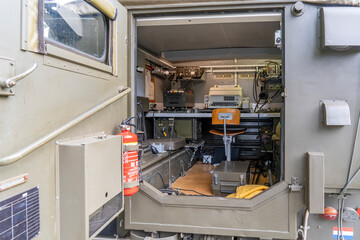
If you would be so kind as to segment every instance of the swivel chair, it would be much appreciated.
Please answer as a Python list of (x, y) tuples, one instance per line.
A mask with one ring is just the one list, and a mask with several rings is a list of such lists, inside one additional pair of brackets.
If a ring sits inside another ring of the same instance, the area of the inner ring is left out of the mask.
[(215, 129), (210, 130), (210, 134), (211, 133), (215, 135), (223, 136), (223, 140), (225, 147), (225, 153), (226, 159), (227, 161), (231, 161), (231, 144), (234, 140), (233, 137), (246, 132), (246, 130), (227, 130), (227, 125), (239, 125), (240, 123), (240, 110), (238, 109), (234, 109), (226, 108), (222, 109), (218, 108), (220, 109), (214, 109), (212, 113), (212, 125), (218, 125), (223, 124), (224, 129), (223, 130)]

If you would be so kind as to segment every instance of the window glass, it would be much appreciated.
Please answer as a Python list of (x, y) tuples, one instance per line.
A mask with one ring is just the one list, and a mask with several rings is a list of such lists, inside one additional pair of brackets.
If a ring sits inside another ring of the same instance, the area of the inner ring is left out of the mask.
[(44, 0), (44, 35), (47, 41), (63, 47), (70, 47), (73, 51), (83, 53), (99, 60), (104, 61), (106, 56), (107, 42), (107, 23), (106, 18), (103, 13), (102, 13), (84, 0)]

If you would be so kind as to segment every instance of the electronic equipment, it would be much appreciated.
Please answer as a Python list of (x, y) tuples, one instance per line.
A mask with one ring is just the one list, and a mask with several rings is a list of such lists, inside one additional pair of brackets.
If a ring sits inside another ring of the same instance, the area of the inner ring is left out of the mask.
[(173, 118), (169, 118), (167, 119), (159, 119), (155, 120), (155, 138), (173, 137), (177, 137), (177, 136), (185, 138), (187, 140), (191, 140), (195, 141), (201, 138), (201, 134), (202, 130), (201, 121), (198, 121), (200, 120), (195, 118), (187, 119), (180, 119), (176, 118), (175, 122)]
[(205, 104), (207, 104), (209, 109), (210, 108), (240, 108), (242, 104), (243, 96), (243, 92), (242, 88), (238, 85), (215, 85), (214, 87), (210, 88), (209, 95), (205, 100)]
[(242, 103), (242, 108), (245, 109), (250, 109), (250, 98), (248, 97), (244, 97)]
[(199, 67), (177, 67), (176, 70), (176, 77), (179, 79), (186, 79), (197, 78), (201, 78), (204, 72), (204, 69)]
[(236, 188), (240, 186), (245, 185), (250, 181), (249, 169), (250, 161), (222, 161), (215, 169), (212, 173), (212, 186), (213, 194), (218, 195), (225, 195), (236, 192)]
[[(264, 83), (263, 91), (280, 90), (284, 89), (283, 88), (282, 80), (281, 75), (281, 67), (282, 66), (277, 63), (273, 62), (268, 62), (267, 66), (263, 67), (263, 71), (260, 76), (260, 81)], [(264, 97), (267, 98), (267, 96)]]
[(264, 74), (266, 78), (276, 78), (280, 77), (281, 73), (281, 65), (275, 62), (270, 62), (266, 65), (268, 66), (263, 67), (263, 76)]
[(273, 90), (282, 90), (283, 88), (282, 79), (280, 78), (271, 78), (267, 80), (264, 84), (264, 89), (268, 91)]
[(195, 101), (195, 96), (193, 91), (173, 90), (171, 90), (163, 93), (165, 94), (163, 94), (164, 107), (169, 108), (190, 108), (195, 106), (194, 99)]
[[(137, 103), (138, 101), (137, 108), (137, 112), (141, 113), (143, 109), (144, 112), (148, 112), (150, 108), (149, 105), (149, 98), (143, 97), (141, 97), (137, 96)], [(140, 107), (142, 106), (142, 108)], [(141, 106), (140, 105), (141, 103)]]

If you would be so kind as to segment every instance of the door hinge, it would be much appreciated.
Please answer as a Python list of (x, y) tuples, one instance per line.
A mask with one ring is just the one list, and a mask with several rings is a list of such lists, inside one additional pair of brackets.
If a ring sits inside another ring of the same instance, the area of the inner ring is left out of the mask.
[(291, 180), (291, 185), (290, 183), (289, 188), (291, 192), (300, 192), (302, 189), (302, 185), (299, 184), (299, 178), (297, 177), (292, 177)]

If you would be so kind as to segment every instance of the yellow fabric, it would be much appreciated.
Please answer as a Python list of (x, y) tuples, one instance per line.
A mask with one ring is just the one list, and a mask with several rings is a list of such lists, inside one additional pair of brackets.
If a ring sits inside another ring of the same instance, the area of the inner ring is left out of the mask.
[(117, 10), (109, 1), (103, 0), (85, 0), (88, 2), (92, 4), (99, 10), (112, 20), (114, 20), (115, 19), (117, 14)]
[(28, 26), (27, 33), (27, 50), (35, 52), (39, 52), (38, 45), (38, 37), (39, 39), (38, 32), (38, 0), (29, 0), (28, 3), (28, 15), (27, 28)]
[(274, 141), (282, 139), (281, 138), (281, 127), (280, 122), (277, 124), (276, 131), (275, 135), (272, 136), (272, 140)]
[(116, 42), (117, 34), (117, 25), (116, 21), (112, 21), (112, 29), (111, 27), (112, 33), (112, 44), (111, 42), (112, 50), (112, 74), (115, 76), (117, 76), (117, 40)]
[(226, 197), (228, 198), (242, 198), (249, 199), (259, 194), (268, 188), (267, 186), (259, 185), (246, 185), (244, 186), (240, 186), (236, 189), (236, 193), (231, 194)]

